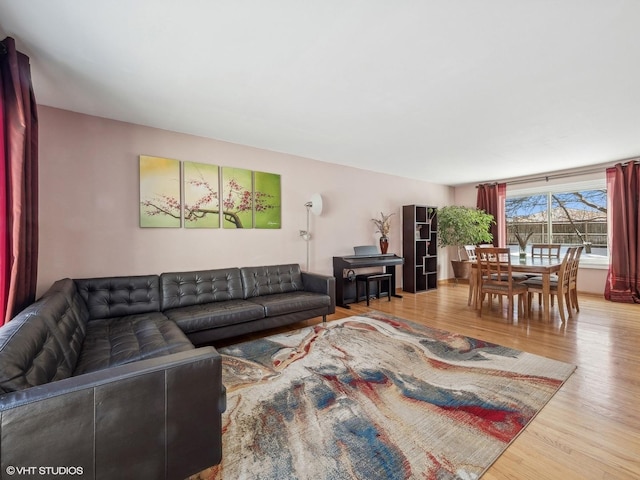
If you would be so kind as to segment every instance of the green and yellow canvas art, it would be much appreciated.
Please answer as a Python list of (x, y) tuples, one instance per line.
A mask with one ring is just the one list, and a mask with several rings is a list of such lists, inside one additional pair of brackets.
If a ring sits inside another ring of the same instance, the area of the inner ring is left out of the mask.
[(253, 204), (252, 181), (252, 171), (246, 169), (227, 167), (222, 167), (222, 195), (223, 217), (223, 227), (227, 229), (249, 228), (253, 228)]
[(277, 229), (281, 228), (281, 186), (280, 175), (256, 171), (254, 174), (254, 198), (255, 228), (268, 229)]
[(184, 161), (183, 163), (184, 191), (184, 228), (218, 228), (220, 224), (219, 205), (219, 167), (214, 165)]
[(167, 227), (180, 228), (181, 222), (180, 162), (177, 160), (152, 156), (140, 155), (139, 160), (140, 190), (140, 200), (139, 204), (140, 214), (140, 227)]

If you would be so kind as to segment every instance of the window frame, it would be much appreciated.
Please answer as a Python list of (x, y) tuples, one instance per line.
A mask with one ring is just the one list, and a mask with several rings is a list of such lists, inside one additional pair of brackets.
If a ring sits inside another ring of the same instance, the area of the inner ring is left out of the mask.
[[(588, 190), (607, 190), (606, 178), (562, 183), (550, 185), (548, 184), (537, 186), (521, 188), (513, 188), (507, 187), (505, 203), (509, 198), (538, 195), (547, 195), (547, 208), (551, 209), (551, 195), (555, 193), (564, 193)], [(607, 255), (603, 256), (591, 257), (583, 252), (580, 263), (581, 267), (597, 269), (608, 269), (610, 256), (609, 247), (607, 243)], [(505, 214), (505, 228), (509, 227)], [(549, 224), (553, 224), (549, 215)], [(607, 216), (607, 231), (609, 220)], [(548, 231), (552, 231), (550, 225)]]

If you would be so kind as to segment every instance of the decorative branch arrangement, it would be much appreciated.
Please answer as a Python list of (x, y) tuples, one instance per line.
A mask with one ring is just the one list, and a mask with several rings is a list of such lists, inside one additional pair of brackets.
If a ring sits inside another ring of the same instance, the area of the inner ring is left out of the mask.
[(390, 230), (390, 217), (396, 213), (393, 213), (386, 215), (380, 212), (380, 218), (378, 219), (375, 218), (371, 219), (374, 223), (378, 229), (375, 233), (380, 233), (384, 237), (388, 237)]

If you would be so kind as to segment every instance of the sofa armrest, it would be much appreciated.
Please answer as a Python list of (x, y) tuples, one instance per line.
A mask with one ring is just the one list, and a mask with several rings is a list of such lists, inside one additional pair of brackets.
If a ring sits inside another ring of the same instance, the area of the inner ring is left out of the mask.
[(81, 478), (106, 479), (152, 478), (183, 479), (221, 461), (221, 414), (225, 406), (225, 394), (221, 374), (221, 357), (212, 346), (196, 349), (93, 372), (0, 396), (1, 473), (10, 466), (16, 469), (34, 467), (73, 467), (82, 470)]
[(335, 295), (335, 277), (333, 276), (323, 275), (310, 272), (301, 272), (304, 286), (304, 290), (310, 292), (321, 293), (329, 295), (331, 299), (331, 305), (328, 314), (332, 314), (335, 313), (336, 302)]

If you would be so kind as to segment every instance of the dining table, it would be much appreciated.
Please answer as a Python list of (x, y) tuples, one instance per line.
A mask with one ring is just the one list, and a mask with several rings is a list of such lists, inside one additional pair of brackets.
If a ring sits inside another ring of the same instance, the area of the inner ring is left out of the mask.
[[(511, 266), (512, 272), (515, 272), (542, 276), (542, 282), (543, 319), (548, 322), (550, 318), (551, 292), (550, 286), (551, 284), (551, 275), (558, 273), (562, 265), (562, 258), (556, 258), (538, 257), (511, 255)], [(475, 290), (475, 300), (474, 305), (477, 310), (481, 305), (481, 297), (479, 287), (480, 283), (478, 278), (479, 270), (477, 267), (477, 262), (473, 262), (472, 269), (473, 280), (475, 283), (474, 292)]]

